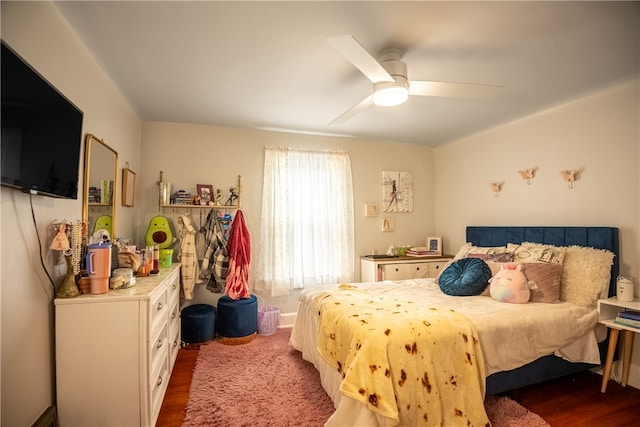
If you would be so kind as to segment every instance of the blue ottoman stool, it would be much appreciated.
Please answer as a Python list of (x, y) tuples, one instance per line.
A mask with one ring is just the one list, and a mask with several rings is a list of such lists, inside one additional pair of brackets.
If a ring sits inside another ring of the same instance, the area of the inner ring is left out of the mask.
[(217, 332), (221, 342), (224, 344), (241, 344), (251, 341), (255, 336), (258, 329), (258, 304), (257, 299), (254, 294), (247, 298), (242, 298), (238, 300), (233, 300), (229, 296), (225, 295), (218, 300), (217, 309)]
[(216, 310), (213, 306), (205, 304), (196, 304), (184, 308), (181, 312), (181, 331), (182, 341), (189, 344), (200, 343), (206, 342), (214, 339)]

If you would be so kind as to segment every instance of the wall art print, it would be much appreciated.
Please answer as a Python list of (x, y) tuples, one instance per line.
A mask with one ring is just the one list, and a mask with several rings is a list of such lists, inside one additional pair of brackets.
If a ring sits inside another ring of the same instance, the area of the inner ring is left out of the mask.
[(413, 212), (413, 178), (411, 172), (393, 171), (383, 171), (383, 212)]

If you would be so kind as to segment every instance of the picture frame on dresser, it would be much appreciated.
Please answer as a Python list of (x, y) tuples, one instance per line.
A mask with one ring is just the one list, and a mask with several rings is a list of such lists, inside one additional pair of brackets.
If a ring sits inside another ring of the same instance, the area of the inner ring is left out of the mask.
[(426, 246), (428, 249), (428, 254), (430, 255), (434, 255), (438, 256), (442, 255), (442, 241), (441, 237), (437, 237), (429, 236), (426, 239)]

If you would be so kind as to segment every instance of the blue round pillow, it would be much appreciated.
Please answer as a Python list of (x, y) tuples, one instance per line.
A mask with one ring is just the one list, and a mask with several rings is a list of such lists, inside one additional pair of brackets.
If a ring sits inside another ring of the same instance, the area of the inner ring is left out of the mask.
[(491, 270), (485, 261), (479, 258), (463, 258), (454, 262), (445, 269), (441, 274), (438, 282), (439, 286), (443, 293), (453, 296), (471, 296), (481, 294), (486, 288), (492, 275)]

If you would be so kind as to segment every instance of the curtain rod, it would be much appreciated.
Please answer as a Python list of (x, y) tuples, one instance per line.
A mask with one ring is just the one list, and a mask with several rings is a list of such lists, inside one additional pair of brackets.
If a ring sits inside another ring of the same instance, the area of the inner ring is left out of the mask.
[(312, 152), (322, 153), (345, 154), (349, 154), (349, 152), (345, 150), (326, 149), (308, 148), (292, 147), (270, 146), (264, 146), (265, 150), (282, 151), (289, 151)]

